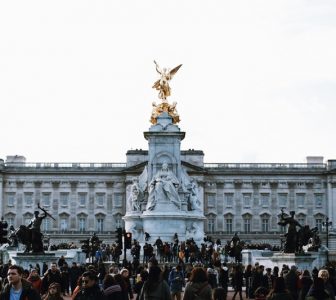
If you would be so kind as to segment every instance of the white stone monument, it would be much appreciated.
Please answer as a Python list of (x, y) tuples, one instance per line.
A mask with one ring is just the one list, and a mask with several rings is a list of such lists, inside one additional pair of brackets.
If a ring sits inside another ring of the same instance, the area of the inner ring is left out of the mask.
[(160, 91), (159, 95), (163, 102), (157, 105), (154, 101), (151, 119), (152, 126), (143, 134), (148, 141), (148, 162), (139, 178), (132, 178), (131, 182), (127, 188), (127, 206), (126, 214), (123, 218), (125, 222), (125, 230), (132, 233), (132, 237), (143, 243), (145, 239), (145, 232), (151, 236), (149, 243), (154, 243), (159, 236), (163, 242), (172, 242), (176, 232), (180, 241), (192, 238), (199, 244), (204, 240), (204, 224), (203, 201), (198, 190), (197, 178), (190, 177), (186, 168), (182, 166), (180, 145), (186, 134), (175, 124), (180, 121), (176, 109), (176, 102), (169, 104), (166, 98), (171, 94), (169, 82), (181, 65), (170, 71), (166, 69), (160, 70), (156, 63), (157, 70), (162, 78), (154, 83), (153, 87)]

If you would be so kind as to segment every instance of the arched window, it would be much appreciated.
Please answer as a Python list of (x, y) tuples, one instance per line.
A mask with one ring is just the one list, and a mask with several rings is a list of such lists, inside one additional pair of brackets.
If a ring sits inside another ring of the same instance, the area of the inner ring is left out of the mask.
[(78, 222), (78, 230), (81, 232), (85, 232), (87, 227), (87, 215), (83, 214), (79, 214), (77, 218)]
[(101, 214), (97, 214), (96, 217), (96, 231), (99, 232), (103, 232), (104, 230), (104, 225), (105, 215)]
[(269, 232), (269, 226), (270, 216), (267, 214), (263, 214), (259, 217), (261, 217), (261, 230), (264, 234), (265, 233)]
[(224, 230), (226, 233), (231, 234), (233, 233), (233, 215), (229, 213), (224, 216)]
[(250, 233), (251, 231), (251, 224), (252, 216), (248, 213), (243, 215), (244, 229), (243, 228), (245, 234), (246, 233)]

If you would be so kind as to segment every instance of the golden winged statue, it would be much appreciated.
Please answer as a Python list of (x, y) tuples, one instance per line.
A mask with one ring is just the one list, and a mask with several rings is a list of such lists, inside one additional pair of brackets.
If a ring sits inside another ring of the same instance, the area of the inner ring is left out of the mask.
[(160, 74), (161, 78), (157, 80), (154, 84), (152, 88), (154, 88), (159, 91), (159, 98), (163, 100), (163, 102), (166, 102), (167, 97), (171, 95), (171, 89), (169, 85), (169, 82), (180, 68), (183, 65), (181, 64), (171, 70), (166, 68), (161, 69), (155, 60), (154, 61), (154, 62), (156, 66), (156, 71)]

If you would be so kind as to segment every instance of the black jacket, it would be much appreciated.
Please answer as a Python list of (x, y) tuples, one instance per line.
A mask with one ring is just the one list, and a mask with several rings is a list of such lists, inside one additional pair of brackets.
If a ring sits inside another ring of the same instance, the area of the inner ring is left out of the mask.
[[(22, 279), (22, 293), (20, 299), (21, 300), (41, 300), (41, 298), (40, 296), (35, 289), (33, 289), (30, 283), (24, 279)], [(0, 299), (3, 300), (9, 300), (10, 298), (10, 294), (11, 284), (6, 284), (1, 293), (0, 294)]]
[(84, 288), (79, 291), (75, 297), (74, 300), (103, 300), (103, 294), (98, 285), (92, 286), (94, 287), (84, 289)]

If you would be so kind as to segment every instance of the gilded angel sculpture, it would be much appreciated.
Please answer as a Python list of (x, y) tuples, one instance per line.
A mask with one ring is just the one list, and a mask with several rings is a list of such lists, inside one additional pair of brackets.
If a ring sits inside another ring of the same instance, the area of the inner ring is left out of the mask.
[(164, 102), (167, 98), (167, 97), (171, 95), (171, 89), (169, 85), (169, 82), (173, 77), (182, 65), (182, 64), (179, 65), (171, 70), (166, 68), (161, 69), (155, 60), (154, 61), (154, 62), (156, 66), (156, 71), (160, 74), (161, 78), (156, 81), (152, 87), (159, 91), (159, 98), (163, 100)]

